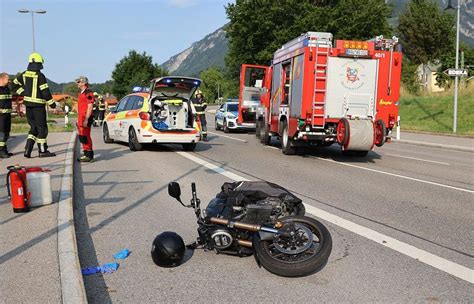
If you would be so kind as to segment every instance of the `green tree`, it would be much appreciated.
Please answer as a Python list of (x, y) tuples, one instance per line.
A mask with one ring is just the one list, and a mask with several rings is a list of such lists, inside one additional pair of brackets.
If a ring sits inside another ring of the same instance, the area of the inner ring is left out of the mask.
[(413, 0), (407, 7), (406, 11), (399, 17), (398, 33), (402, 44), (404, 48), (404, 53), (413, 64), (426, 64), (440, 58), (444, 54), (451, 51), (454, 46), (454, 40), (455, 34), (453, 16), (448, 13), (442, 11), (436, 3), (428, 0)]
[[(336, 39), (367, 40), (375, 37), (379, 35), (390, 36), (392, 30), (388, 23), (388, 19), (391, 15), (391, 9), (386, 3), (386, 1), (376, 0), (340, 0), (331, 10), (330, 17), (327, 21), (329, 25), (327, 31), (331, 32)], [(322, 11), (317, 13), (321, 15)]]
[(65, 85), (64, 85), (63, 89), (63, 93), (66, 94), (70, 95), (76, 98), (79, 93), (79, 88), (78, 88), (76, 83), (69, 83)]
[(405, 56), (403, 56), (402, 70), (401, 81), (407, 91), (413, 94), (418, 94), (420, 90), (420, 80), (417, 71), (418, 64), (414, 64)]
[(160, 66), (152, 61), (152, 57), (147, 55), (146, 52), (139, 54), (134, 50), (130, 50), (128, 55), (121, 59), (119, 63), (117, 63), (113, 72), (112, 71), (113, 86), (112, 90), (114, 95), (118, 98), (120, 98), (130, 92), (133, 86), (148, 86), (151, 79), (164, 75), (169, 75)]
[(200, 89), (201, 89), (208, 102), (217, 102), (217, 97), (222, 97), (224, 100), (230, 97), (236, 98), (239, 94), (239, 83), (235, 81), (226, 78), (222, 70), (212, 67), (200, 73), (200, 77), (203, 81)]
[(109, 80), (104, 83), (96, 83), (91, 85), (90, 87), (93, 91), (103, 95), (107, 93), (112, 93), (113, 89), (113, 84), (115, 83), (111, 80)]
[[(450, 87), (454, 78), (448, 76), (443, 72), (447, 69), (455, 67), (455, 47), (451, 51), (444, 54), (440, 57), (440, 66), (437, 73), (436, 79), (439, 86), (446, 87)], [(465, 44), (460, 44), (459, 67), (464, 69), (467, 65), (473, 68), (469, 69), (469, 76), (474, 76), (474, 48), (469, 47)], [(464, 67), (460, 65), (462, 65), (461, 58), (463, 54), (464, 60)]]
[(231, 77), (234, 81), (238, 79), (241, 64), (246, 63), (269, 65), (274, 52), (285, 43), (308, 31), (331, 32), (335, 39), (369, 39), (381, 34), (386, 35), (392, 33), (387, 20), (390, 15), (390, 8), (383, 0), (318, 0), (308, 1), (296, 0), (276, 1), (264, 0), (258, 1), (236, 0), (235, 4), (228, 4), (225, 9), (230, 22), (226, 28), (226, 32), (229, 39), (229, 51), (226, 58), (227, 75)]
[(202, 91), (208, 102), (215, 102), (218, 97), (222, 96), (223, 90), (224, 77), (221, 71), (216, 68), (212, 67), (200, 73), (200, 78), (203, 82), (200, 88)]

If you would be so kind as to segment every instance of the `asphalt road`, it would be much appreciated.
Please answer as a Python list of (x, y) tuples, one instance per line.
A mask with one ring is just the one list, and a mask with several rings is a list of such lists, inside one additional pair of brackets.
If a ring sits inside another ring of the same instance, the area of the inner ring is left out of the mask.
[[(83, 267), (113, 262), (113, 254), (126, 247), (133, 252), (114, 274), (84, 276), (88, 299), (91, 303), (122, 302), (144, 303), (157, 302), (291, 302), (365, 302), (468, 302), (474, 300), (472, 291), (474, 242), (472, 230), (474, 181), (472, 153), (461, 152), (402, 144), (388, 144), (363, 158), (344, 158), (336, 146), (310, 152), (303, 156), (285, 156), (275, 147), (263, 147), (252, 134), (213, 132), (208, 143), (199, 143), (195, 153), (181, 152), (181, 147), (172, 145), (149, 147), (139, 152), (131, 152), (125, 144), (103, 144), (99, 128), (94, 128), (93, 137), (97, 162), (75, 166), (75, 217), (80, 259)], [(177, 232), (189, 243), (197, 237), (195, 219), (192, 210), (184, 208), (167, 194), (167, 182), (178, 181), (182, 186), (183, 199), (190, 199), (190, 182), (197, 182), (198, 195), (205, 204), (218, 192), (223, 182), (236, 179), (265, 180), (283, 185), (305, 201), (309, 215), (317, 218), (327, 226), (333, 238), (333, 250), (327, 266), (315, 275), (293, 279), (278, 277), (257, 266), (253, 258), (232, 257), (199, 250), (187, 253), (187, 262), (176, 268), (161, 268), (154, 265), (150, 257), (151, 243), (157, 234), (168, 230)]]

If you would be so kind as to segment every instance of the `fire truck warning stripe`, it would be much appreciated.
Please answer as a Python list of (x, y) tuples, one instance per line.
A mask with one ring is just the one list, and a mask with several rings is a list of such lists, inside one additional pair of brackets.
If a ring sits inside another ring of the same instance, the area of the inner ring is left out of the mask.
[[(371, 229), (367, 228), (318, 208), (311, 205), (305, 204), (306, 211), (314, 216), (322, 219), (331, 223), (382, 245), (433, 267), (471, 283), (474, 283), (474, 270), (435, 255), (431, 253), (395, 239)], [(208, 162), (187, 152), (175, 151), (178, 154), (188, 159), (228, 178), (235, 181), (248, 181), (248, 179), (234, 173), (228, 171), (223, 168)]]

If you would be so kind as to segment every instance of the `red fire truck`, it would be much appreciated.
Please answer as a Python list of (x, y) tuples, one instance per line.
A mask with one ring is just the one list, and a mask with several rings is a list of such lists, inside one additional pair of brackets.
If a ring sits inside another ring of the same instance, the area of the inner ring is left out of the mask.
[(299, 147), (314, 146), (328, 146), (334, 143), (340, 144), (344, 154), (360, 156), (364, 156), (376, 146), (381, 146), (390, 139), (391, 132), (397, 121), (402, 55), (398, 49), (397, 38), (385, 39), (381, 36), (369, 41), (358, 41), (336, 40), (334, 45), (332, 33), (308, 32), (288, 42), (275, 52), (271, 66), (243, 65), (241, 69), (238, 124), (256, 123), (256, 135), (263, 144), (269, 144), (272, 136), (280, 136), (283, 154), (294, 154)]

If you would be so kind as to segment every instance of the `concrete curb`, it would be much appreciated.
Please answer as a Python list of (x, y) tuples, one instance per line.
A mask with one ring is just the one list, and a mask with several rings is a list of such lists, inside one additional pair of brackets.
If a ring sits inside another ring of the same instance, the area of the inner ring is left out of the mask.
[(62, 297), (62, 303), (87, 303), (87, 299), (82, 275), (78, 255), (77, 244), (75, 232), (73, 212), (73, 174), (74, 150), (76, 139), (76, 132), (74, 131), (71, 135), (68, 146), (66, 150), (66, 156), (64, 170), (61, 181), (61, 185), (57, 219), (58, 237), (58, 255)]
[(392, 142), (397, 143), (408, 144), (412, 144), (422, 146), (433, 147), (459, 151), (466, 152), (474, 153), (474, 148), (458, 146), (454, 145), (449, 145), (434, 143), (425, 142), (408, 140), (400, 140), (392, 139)]

